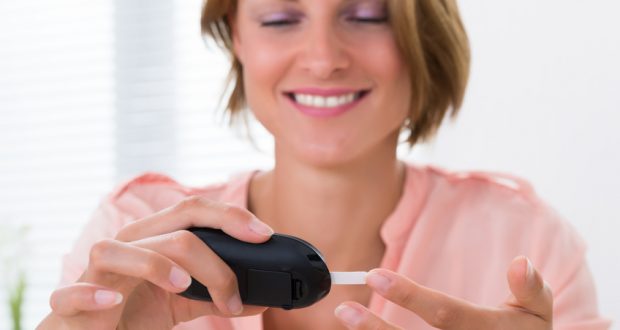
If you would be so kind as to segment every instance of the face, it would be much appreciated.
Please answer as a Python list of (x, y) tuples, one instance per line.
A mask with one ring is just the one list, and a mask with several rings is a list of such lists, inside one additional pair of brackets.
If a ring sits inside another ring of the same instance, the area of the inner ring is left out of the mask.
[(235, 52), (243, 67), (244, 85), (248, 105), (260, 122), (274, 135), (277, 151), (315, 165), (335, 165), (378, 154), (395, 153), (400, 128), (408, 114), (411, 96), (410, 81), (403, 59), (398, 50), (388, 18), (386, 1), (380, 0), (239, 0), (237, 11), (233, 20), (233, 37)]

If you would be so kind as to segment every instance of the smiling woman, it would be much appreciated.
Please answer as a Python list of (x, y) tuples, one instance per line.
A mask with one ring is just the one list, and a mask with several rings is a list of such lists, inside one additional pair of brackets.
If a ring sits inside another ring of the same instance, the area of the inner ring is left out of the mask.
[[(385, 1), (379, 0), (241, 0), (237, 1), (209, 0), (203, 9), (202, 28), (231, 54), (233, 91), (227, 106), (233, 116), (248, 108), (275, 138), (275, 167), (269, 171), (253, 171), (221, 185), (198, 188), (184, 186), (162, 174), (144, 174), (116, 188), (101, 205), (72, 252), (65, 259), (62, 287), (51, 294), (52, 313), (42, 322), (40, 329), (70, 328), (285, 329), (393, 329), (399, 327), (421, 329), (607, 329), (610, 323), (598, 315), (594, 286), (585, 257), (585, 245), (577, 233), (534, 193), (527, 181), (510, 176), (479, 172), (455, 173), (430, 166), (420, 166), (399, 161), (396, 154), (400, 133), (407, 132), (410, 146), (432, 136), (448, 112), (456, 113), (462, 101), (469, 71), (469, 46), (454, 0)], [(244, 306), (237, 277), (228, 264), (188, 230), (191, 226), (217, 228), (242, 241), (258, 245), (270, 239), (274, 231), (302, 238), (317, 247), (331, 268), (343, 271), (369, 270), (365, 286), (332, 287), (329, 295), (310, 307), (290, 311), (256, 306)], [(190, 300), (180, 295), (194, 279), (207, 287), (213, 302)]]
[[(419, 141), (430, 138), (437, 129), (450, 108), (454, 116), (462, 103), (469, 74), (470, 57), (468, 41), (455, 1), (344, 1), (335, 19), (338, 29), (351, 35), (345, 39), (353, 44), (349, 47), (365, 57), (367, 62), (379, 67), (388, 65), (396, 57), (406, 69), (398, 72), (408, 74), (410, 83), (404, 86), (394, 82), (397, 99), (410, 101), (407, 124), (409, 131), (408, 142), (412, 145)], [(234, 84), (227, 106), (233, 116), (241, 114), (246, 105), (246, 92), (244, 88), (244, 77), (240, 58), (235, 53), (231, 36), (233, 32), (230, 21), (245, 13), (236, 9), (240, 4), (236, 0), (207, 1), (204, 9), (201, 23), (203, 32), (211, 36), (231, 54), (232, 64), (229, 81)], [(304, 18), (296, 1), (272, 1), (269, 7), (263, 1), (248, 1), (247, 15), (251, 16), (254, 27), (275, 27), (274, 31), (262, 32), (256, 28), (257, 37), (263, 36), (263, 43), (272, 34), (277, 33), (278, 37), (269, 40), (284, 43), (267, 48), (276, 50), (289, 49), (308, 35), (299, 35), (299, 25), (312, 24)], [(367, 47), (382, 41), (369, 39), (383, 36), (389, 47)], [(364, 89), (355, 96), (360, 96), (368, 92)], [(310, 47), (316, 46), (315, 41), (310, 41)], [(392, 54), (384, 53), (387, 49), (391, 49)], [(302, 103), (309, 103), (311, 99), (301, 97), (307, 101)], [(374, 49), (376, 54), (367, 54)], [(285, 40), (282, 34), (288, 35)]]

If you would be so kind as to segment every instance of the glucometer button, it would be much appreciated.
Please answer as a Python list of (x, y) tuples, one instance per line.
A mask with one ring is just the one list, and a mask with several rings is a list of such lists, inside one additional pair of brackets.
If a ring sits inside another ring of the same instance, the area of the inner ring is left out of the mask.
[(251, 304), (292, 308), (292, 280), (291, 273), (250, 269), (247, 272), (247, 298), (246, 303)]

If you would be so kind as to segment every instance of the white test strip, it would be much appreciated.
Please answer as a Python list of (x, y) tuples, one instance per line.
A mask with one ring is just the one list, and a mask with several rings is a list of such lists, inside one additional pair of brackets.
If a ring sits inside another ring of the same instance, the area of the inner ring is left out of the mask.
[(367, 272), (362, 271), (358, 272), (330, 272), (331, 277), (332, 285), (361, 285), (366, 284), (365, 279)]

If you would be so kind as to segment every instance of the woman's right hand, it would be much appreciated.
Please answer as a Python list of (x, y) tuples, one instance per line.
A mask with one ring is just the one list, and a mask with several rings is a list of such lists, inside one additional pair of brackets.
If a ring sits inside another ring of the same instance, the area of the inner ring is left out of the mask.
[[(97, 242), (91, 249), (88, 267), (76, 283), (54, 291), (50, 300), (52, 311), (37, 329), (170, 329), (176, 324), (207, 315), (216, 315), (228, 317), (261, 313), (266, 308), (254, 306), (242, 306), (235, 274), (209, 247), (193, 234), (185, 229), (192, 227), (204, 227), (220, 229), (229, 235), (243, 241), (254, 243), (264, 242), (273, 234), (273, 230), (246, 210), (194, 196), (186, 199), (176, 205), (126, 225), (114, 239)], [(213, 302), (191, 300), (176, 294), (184, 291), (190, 284), (190, 275), (209, 288)]]

